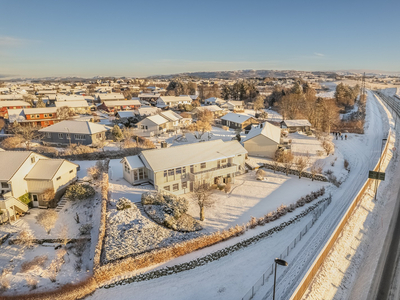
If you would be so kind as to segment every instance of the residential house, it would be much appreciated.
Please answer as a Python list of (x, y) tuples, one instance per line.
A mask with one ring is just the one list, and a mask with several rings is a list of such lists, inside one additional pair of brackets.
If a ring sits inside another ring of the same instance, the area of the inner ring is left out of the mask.
[(281, 140), (281, 130), (279, 127), (275, 126), (268, 122), (265, 122), (254, 127), (250, 130), (246, 137), (243, 141), (244, 148), (247, 150), (249, 155), (266, 157), (270, 158), (274, 158), (276, 150), (277, 150)]
[(149, 116), (137, 123), (137, 128), (141, 130), (144, 133), (146, 133), (151, 136), (157, 135), (166, 132), (167, 128), (167, 124), (169, 121), (165, 118), (160, 115), (151, 115), (153, 116)]
[(253, 123), (254, 124), (258, 124), (257, 120), (254, 117), (247, 115), (233, 113), (229, 113), (220, 118), (221, 119), (222, 125), (227, 126), (230, 128), (235, 129), (246, 130), (250, 130)]
[(157, 190), (169, 192), (175, 194), (184, 194), (193, 191), (194, 184), (203, 183), (207, 183), (211, 184), (220, 183), (234, 182), (236, 176), (245, 172), (244, 164), (247, 151), (242, 147), (238, 141), (231, 141), (225, 142), (221, 140), (216, 140), (207, 142), (188, 144), (174, 147), (148, 150), (144, 150), (138, 155), (124, 158), (121, 160), (123, 171), (123, 178), (133, 185), (145, 182), (149, 182), (154, 185)]
[(68, 107), (75, 111), (76, 113), (80, 114), (84, 114), (89, 113), (90, 109), (88, 103), (84, 100), (80, 100), (82, 101), (56, 101), (55, 103), (55, 107), (57, 108), (64, 107)]
[(80, 95), (73, 95), (75, 94), (69, 95), (57, 94), (55, 98), (55, 99), (57, 102), (64, 101), (70, 102), (71, 101), (85, 101), (85, 100), (84, 96)]
[(8, 125), (14, 124), (16, 122), (23, 126), (27, 126), (43, 128), (54, 124), (60, 121), (57, 117), (57, 109), (54, 107), (45, 107), (43, 108), (34, 108), (16, 109), (12, 109), (8, 110)]
[(155, 107), (151, 107), (151, 106), (149, 107), (142, 107), (136, 110), (136, 112), (135, 112), (138, 116), (143, 117), (149, 116), (157, 114), (161, 110)]
[(27, 108), (31, 107), (31, 104), (27, 102), (19, 100), (11, 100), (7, 101), (0, 101), (0, 117), (6, 118), (7, 120), (8, 116), (8, 110), (11, 109), (20, 109)]
[(104, 101), (101, 106), (99, 104), (98, 108), (108, 111), (131, 110), (135, 110), (141, 108), (141, 104), (139, 100), (122, 100), (120, 101)]
[(244, 106), (243, 101), (236, 101), (230, 100), (221, 105), (221, 108), (227, 109), (234, 112), (243, 112), (244, 110)]
[[(15, 221), (19, 215), (27, 211), (29, 207), (20, 200), (24, 199), (31, 199), (33, 207), (54, 207), (61, 196), (69, 184), (76, 180), (78, 165), (63, 159), (51, 159), (31, 151), (0, 151), (0, 159), (2, 166), (0, 169), (0, 208), (7, 216), (8, 220)], [(44, 201), (43, 194), (48, 189), (52, 189), (55, 193), (55, 199), (50, 202)]]
[(43, 143), (54, 144), (65, 144), (63, 145), (71, 144), (94, 145), (106, 138), (106, 132), (110, 129), (103, 125), (90, 122), (86, 121), (78, 121), (66, 120), (56, 124), (39, 130), (40, 133), (43, 133)]
[(190, 104), (192, 103), (192, 99), (188, 96), (162, 96), (157, 99), (156, 106), (160, 108), (168, 107), (172, 108), (176, 107), (180, 104)]
[(108, 94), (98, 93), (100, 94), (95, 94), (95, 99), (100, 103), (104, 102), (105, 101), (112, 101), (125, 100), (125, 98), (123, 94), (121, 93), (106, 93)]
[(216, 105), (210, 105), (208, 106), (203, 106), (194, 108), (191, 112), (193, 116), (193, 117), (197, 118), (197, 116), (200, 111), (208, 110), (213, 113), (214, 118), (217, 118), (222, 116), (226, 114), (226, 111)]
[(141, 101), (147, 101), (151, 103), (155, 103), (156, 101), (161, 95), (160, 93), (140, 93), (138, 96), (138, 97), (140, 100)]
[(311, 125), (311, 124), (308, 120), (304, 119), (298, 119), (296, 120), (287, 120), (281, 121), (281, 128), (284, 129), (288, 129), (289, 132), (293, 132), (300, 131), (306, 132), (310, 131)]
[(221, 106), (222, 104), (226, 103), (226, 100), (224, 100), (220, 98), (214, 97), (210, 97), (212, 98), (205, 99), (205, 104), (208, 105), (214, 105)]
[(176, 113), (170, 110), (166, 111), (164, 111), (159, 113), (159, 115), (168, 120), (168, 123), (166, 124), (166, 128), (167, 132), (169, 130), (177, 131), (176, 130), (180, 129), (181, 121), (183, 118), (183, 117)]

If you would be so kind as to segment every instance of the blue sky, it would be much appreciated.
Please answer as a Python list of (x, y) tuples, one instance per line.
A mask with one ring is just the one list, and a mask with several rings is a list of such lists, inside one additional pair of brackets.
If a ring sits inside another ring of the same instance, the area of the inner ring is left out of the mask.
[(400, 72), (400, 1), (388, 0), (381, 2), (368, 0), (360, 1), (316, 1), (312, 0), (294, 1), (252, 1), (175, 1), (98, 1), (84, 0), (78, 1), (2, 0), (0, 7), (0, 75), (37, 77), (54, 76), (143, 76), (184, 72), (252, 69), (340, 70), (347, 69), (364, 69)]

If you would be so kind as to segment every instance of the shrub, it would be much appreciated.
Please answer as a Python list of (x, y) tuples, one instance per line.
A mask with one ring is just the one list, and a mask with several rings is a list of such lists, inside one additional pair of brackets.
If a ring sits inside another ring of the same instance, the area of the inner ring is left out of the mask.
[(21, 268), (20, 272), (23, 273), (25, 273), (35, 268), (36, 267), (41, 267), (43, 268), (48, 258), (48, 256), (47, 255), (44, 255), (40, 256), (36, 256), (30, 261), (24, 262), (21, 264)]
[(250, 228), (254, 228), (257, 226), (257, 222), (258, 223), (256, 218), (255, 217), (251, 217), (250, 223), (249, 226)]
[(348, 171), (350, 171), (349, 163), (345, 158), (344, 163), (344, 168)]
[(263, 180), (266, 175), (266, 172), (262, 169), (258, 169), (256, 173), (256, 179), (259, 180)]
[(90, 185), (86, 184), (75, 184), (77, 183), (70, 185), (67, 189), (65, 195), (68, 199), (73, 200), (82, 200), (91, 197), (95, 195), (95, 190)]
[(86, 247), (86, 240), (82, 239), (77, 239), (79, 240), (76, 240), (73, 246), (72, 250), (73, 254), (77, 256), (77, 257), (81, 257), (82, 256), (84, 251)]
[(3, 140), (0, 145), (1, 145), (1, 147), (8, 150), (18, 148), (16, 147), (20, 147), (21, 143), (23, 142), (22, 138), (15, 136), (11, 137), (9, 137)]
[(27, 193), (19, 197), (19, 200), (24, 203), (28, 205), (31, 209), (32, 205), (32, 202), (30, 193)]
[(7, 277), (3, 276), (0, 279), (0, 289), (2, 290), (6, 290), (10, 288), (10, 281)]
[(81, 225), (79, 229), (80, 235), (86, 235), (90, 234), (90, 232), (93, 226), (91, 225), (93, 224), (88, 223), (86, 224)]
[(25, 279), (27, 284), (31, 289), (32, 290), (37, 288), (38, 280), (32, 276), (27, 276)]
[(132, 204), (130, 200), (126, 198), (122, 197), (123, 198), (120, 198), (117, 202), (116, 206), (117, 210), (122, 210), (127, 209), (132, 207)]
[(221, 191), (225, 189), (225, 184), (218, 184), (218, 189)]

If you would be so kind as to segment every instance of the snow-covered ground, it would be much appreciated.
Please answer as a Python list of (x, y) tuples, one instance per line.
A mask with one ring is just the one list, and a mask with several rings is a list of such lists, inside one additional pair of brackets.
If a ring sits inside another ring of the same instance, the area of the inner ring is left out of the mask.
[(321, 87), (330, 89), (325, 91), (324, 91), (317, 94), (317, 97), (328, 98), (334, 98), (336, 88), (337, 84), (336, 82), (323, 82), (322, 84), (321, 82)]
[[(95, 292), (89, 299), (106, 299), (118, 292), (120, 300), (129, 299), (133, 293), (137, 299), (240, 299), (270, 266), (276, 256), (283, 251), (309, 220), (305, 219), (268, 238), (237, 252), (201, 267), (188, 271), (156, 279), (151, 281), (135, 283), (110, 289), (101, 289)], [(277, 291), (278, 299), (286, 299), (296, 286), (312, 261), (327, 239), (343, 213), (366, 179), (369, 170), (375, 165), (380, 153), (380, 146), (377, 142), (383, 138), (387, 129), (382, 123), (377, 103), (370, 96), (367, 105), (367, 114), (365, 135), (350, 135), (347, 141), (333, 140), (336, 146), (335, 155), (329, 157), (338, 157), (333, 167), (340, 167), (339, 158), (347, 159), (350, 163), (351, 170), (345, 182), (338, 188), (330, 185), (327, 191), (332, 193), (333, 201), (308, 234), (288, 257), (289, 267), (278, 269), (279, 287)], [(286, 219), (282, 218), (278, 221), (248, 232), (243, 236), (187, 255), (168, 262), (162, 265), (172, 265), (198, 257), (247, 237), (258, 233), (258, 230), (266, 230), (271, 226), (275, 226)], [(265, 294), (270, 293), (272, 285), (271, 280), (256, 294), (256, 299), (261, 299)], [(285, 186), (286, 195), (297, 194), (296, 188), (289, 185)], [(258, 205), (255, 205), (254, 212), (258, 211)]]

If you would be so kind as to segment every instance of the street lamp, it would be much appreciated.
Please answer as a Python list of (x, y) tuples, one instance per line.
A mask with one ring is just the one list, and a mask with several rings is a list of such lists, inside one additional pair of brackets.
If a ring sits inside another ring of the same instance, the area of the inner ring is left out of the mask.
[(275, 264), (274, 281), (273, 296), (273, 300), (275, 300), (275, 294), (276, 280), (277, 266), (278, 264), (282, 266), (288, 266), (288, 263), (284, 260), (277, 258), (275, 258)]

